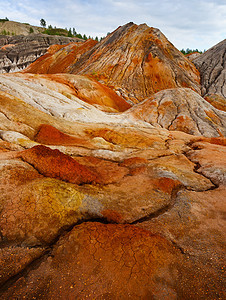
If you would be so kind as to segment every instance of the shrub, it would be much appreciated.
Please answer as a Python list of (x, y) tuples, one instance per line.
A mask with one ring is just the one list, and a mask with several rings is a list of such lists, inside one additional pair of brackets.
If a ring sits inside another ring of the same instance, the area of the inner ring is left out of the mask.
[(6, 17), (5, 19), (0, 19), (0, 22), (5, 22), (10, 20)]

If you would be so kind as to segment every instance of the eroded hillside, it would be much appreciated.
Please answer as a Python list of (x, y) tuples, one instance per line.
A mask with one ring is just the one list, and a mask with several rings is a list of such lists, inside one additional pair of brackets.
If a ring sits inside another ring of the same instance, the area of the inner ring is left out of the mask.
[(200, 96), (199, 74), (194, 65), (182, 56), (158, 30), (129, 23), (113, 32), (100, 43), (92, 46), (92, 41), (60, 47), (51, 47), (46, 55), (40, 58), (23, 73), (0, 74), (0, 240), (0, 299), (108, 299), (224, 299), (225, 212), (226, 184), (226, 144), (225, 131), (226, 113), (214, 107)]

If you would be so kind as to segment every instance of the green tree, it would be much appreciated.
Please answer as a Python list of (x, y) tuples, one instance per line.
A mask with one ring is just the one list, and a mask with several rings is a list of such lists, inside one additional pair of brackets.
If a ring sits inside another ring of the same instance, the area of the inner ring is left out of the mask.
[(34, 33), (34, 31), (32, 27), (30, 27), (29, 32), (30, 34)]
[(68, 33), (68, 37), (73, 37), (71, 28), (69, 28)]
[(6, 17), (5, 19), (0, 19), (0, 22), (4, 22), (3, 23), (7, 21), (8, 21), (10, 20)]
[(46, 26), (46, 21), (44, 19), (40, 19), (40, 25), (45, 28)]
[(72, 31), (74, 37), (75, 36), (76, 36), (77, 33), (74, 27)]

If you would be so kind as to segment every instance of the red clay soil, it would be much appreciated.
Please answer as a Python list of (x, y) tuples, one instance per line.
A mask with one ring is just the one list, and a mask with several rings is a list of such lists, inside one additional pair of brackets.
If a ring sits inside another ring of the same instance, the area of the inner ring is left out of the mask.
[(53, 150), (49, 148), (42, 145), (39, 145), (27, 150), (21, 152), (22, 159), (30, 164), (43, 175), (48, 177), (55, 178), (68, 182), (78, 184), (89, 183), (97, 181), (97, 175), (86, 167), (80, 164), (73, 159), (69, 156), (64, 154), (58, 150)]
[[(176, 260), (184, 262), (183, 255), (170, 243), (165, 239), (157, 235), (152, 235), (148, 231), (129, 225), (124, 225), (92, 223), (84, 223), (76, 227), (68, 234), (59, 241), (52, 252), (50, 257), (46, 259), (26, 277), (18, 281), (3, 295), (3, 299), (7, 299), (7, 296), (19, 299), (24, 295), (30, 299), (118, 299), (176, 299), (177, 269), (175, 265)], [(168, 280), (163, 280), (165, 274)]]

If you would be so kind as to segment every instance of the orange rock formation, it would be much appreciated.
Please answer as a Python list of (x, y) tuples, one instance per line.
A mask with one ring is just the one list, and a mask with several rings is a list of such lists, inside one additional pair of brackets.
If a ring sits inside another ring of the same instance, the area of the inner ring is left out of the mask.
[(214, 107), (200, 96), (199, 74), (195, 68), (166, 38), (159, 30), (130, 23), (119, 28), (99, 43), (90, 40), (84, 43), (75, 43), (65, 46), (52, 46), (47, 54), (38, 60), (25, 71), (34, 73), (0, 74), (0, 298), (4, 300), (13, 299), (123, 299), (224, 299), (224, 271), (225, 240), (226, 156), (226, 113)]

